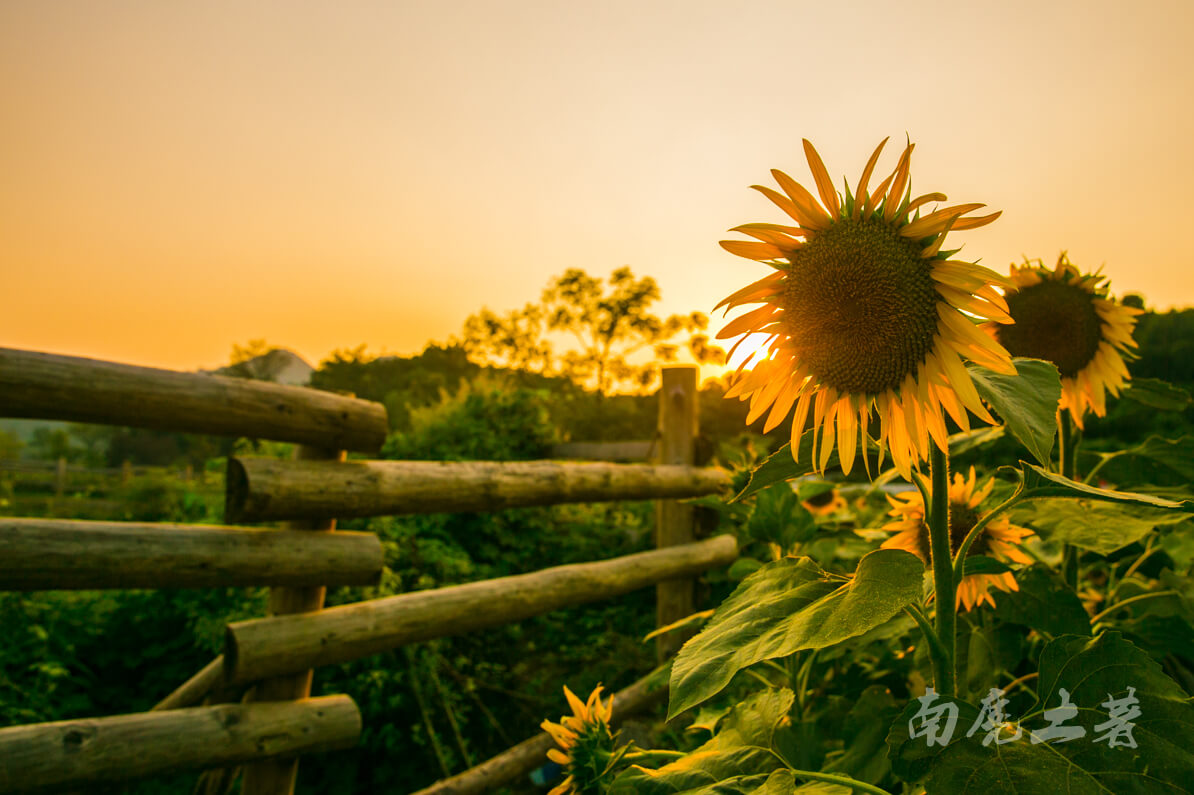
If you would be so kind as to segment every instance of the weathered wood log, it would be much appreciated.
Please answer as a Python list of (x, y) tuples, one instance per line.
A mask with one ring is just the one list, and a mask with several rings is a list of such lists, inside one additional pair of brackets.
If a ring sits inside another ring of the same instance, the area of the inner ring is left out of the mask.
[(342, 463), (309, 461), (284, 461), (260, 458), (228, 458), (225, 520), (237, 523), (308, 517), (357, 517), (422, 513), (488, 511), (517, 507), (563, 503), (690, 497), (721, 491), (729, 486), (729, 474), (717, 468), (543, 461), (503, 462), (352, 461)]
[(734, 537), (726, 535), (687, 545), (629, 555), (600, 562), (568, 565), (526, 574), (336, 606), (316, 613), (249, 620), (228, 624), (224, 651), (226, 680), (233, 684), (246, 683), (289, 672), (350, 661), (410, 643), (502, 625), (561, 608), (618, 596), (669, 578), (688, 577), (705, 570), (732, 562), (738, 554)]
[[(663, 369), (658, 410), (658, 435), (660, 440), (658, 463), (665, 465), (692, 465), (694, 461), (695, 443), (699, 430), (697, 379), (697, 367), (669, 367)], [(655, 504), (655, 539), (657, 548), (692, 542), (694, 536), (694, 513), (691, 505), (672, 500), (658, 500)], [(657, 626), (666, 626), (693, 613), (695, 583), (691, 580), (670, 580), (656, 585)], [(674, 654), (687, 638), (682, 632), (664, 634), (656, 639), (657, 659), (661, 662)]]
[[(267, 760), (244, 767), (241, 795), (292, 795), (297, 778), (298, 758)], [(325, 600), (326, 587), (308, 587), (304, 588), (271, 588), (269, 602), (269, 616), (312, 613), (321, 610)], [(303, 699), (310, 695), (313, 670), (301, 670), (258, 682), (252, 700), (264, 702)], [(340, 535), (334, 532), (336, 519), (290, 521), (288, 527), (312, 537)], [(327, 450), (306, 446), (295, 449), (295, 460), (308, 460), (342, 462), (347, 454), (342, 450)]]
[(290, 586), (375, 584), (382, 573), (384, 558), (381, 542), (372, 533), (321, 534), (287, 530), (186, 525), (9, 518), (0, 518), (0, 590), (233, 587), (257, 585), (285, 585)]
[(57, 792), (83, 785), (120, 782), (181, 770), (226, 766), (251, 760), (349, 748), (357, 743), (362, 725), (358, 707), (349, 696), (339, 695), (294, 702), (202, 707), (0, 728), (0, 793), (28, 795)]
[[(525, 775), (546, 762), (546, 752), (555, 744), (547, 733), (541, 733), (468, 770), (420, 790), (412, 795), (478, 795), (501, 786)], [(613, 696), (613, 713), (611, 723), (615, 726), (627, 717), (642, 711), (666, 697), (668, 690), (666, 677), (653, 687), (657, 674), (652, 673), (618, 692)]]
[(651, 458), (656, 445), (655, 440), (635, 440), (629, 441), (585, 442), (569, 442), (552, 445), (549, 457), (556, 459), (590, 460), (612, 462), (629, 462), (646, 461)]
[(188, 373), (0, 347), (0, 416), (65, 420), (152, 428), (193, 433), (262, 438), (371, 452), (379, 449), (389, 429), (383, 405), (307, 388), (198, 373)]

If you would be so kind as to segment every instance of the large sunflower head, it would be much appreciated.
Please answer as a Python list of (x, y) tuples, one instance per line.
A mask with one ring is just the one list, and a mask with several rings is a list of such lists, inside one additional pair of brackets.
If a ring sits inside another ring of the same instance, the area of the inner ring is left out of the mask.
[[(881, 547), (907, 550), (918, 556), (928, 565), (931, 561), (929, 530), (926, 523), (923, 499), (917, 490), (888, 498), (892, 506), (889, 515), (895, 518), (881, 528), (895, 534), (882, 543)], [(955, 472), (949, 492), (949, 523), (951, 552), (955, 553), (969, 532), (984, 514), (978, 509), (995, 484), (991, 478), (981, 487), (976, 488), (976, 472), (971, 466), (968, 479)], [(966, 555), (985, 555), (1008, 562), (1031, 563), (1032, 559), (1019, 547), (1023, 539), (1034, 534), (1032, 530), (1010, 524), (1005, 514), (1001, 515), (986, 525)], [(992, 587), (1007, 592), (1018, 590), (1018, 585), (1010, 571), (996, 574), (974, 574), (965, 576), (957, 587), (956, 606), (970, 610), (984, 602), (994, 606), (995, 602), (990, 593)]]
[(993, 285), (1008, 286), (1011, 282), (990, 270), (952, 257), (957, 252), (942, 249), (947, 232), (982, 227), (1000, 214), (965, 217), (983, 204), (957, 204), (921, 214), (922, 208), (947, 198), (938, 192), (912, 198), (909, 182), (911, 143), (905, 148), (893, 173), (872, 190), (870, 178), (886, 140), (872, 154), (853, 193), (837, 194), (819, 155), (806, 139), (804, 148), (821, 202), (783, 171), (771, 171), (784, 193), (754, 185), (790, 217), (795, 224), (750, 223), (733, 229), (755, 239), (721, 242), (729, 252), (769, 264), (776, 271), (726, 298), (717, 308), (756, 303), (763, 305), (731, 321), (719, 334), (719, 339), (752, 333), (768, 335), (763, 352), (745, 362), (727, 396), (751, 401), (750, 423), (770, 410), (764, 429), (770, 430), (794, 410), (792, 454), (811, 411), (814, 432), (814, 465), (823, 470), (836, 443), (843, 471), (851, 470), (860, 434), (865, 434), (873, 411), (879, 415), (878, 441), (906, 477), (928, 454), (930, 440), (946, 449), (945, 411), (962, 427), (968, 429), (967, 408), (985, 421), (991, 421), (962, 362), (965, 358), (1002, 373), (1015, 373), (1007, 351), (977, 325), (980, 321), (1010, 322), (1006, 302)]
[(601, 700), (602, 687), (599, 685), (584, 703), (565, 686), (563, 692), (574, 714), (562, 717), (559, 724), (544, 720), (540, 726), (555, 740), (558, 747), (547, 751), (548, 758), (562, 766), (567, 774), (564, 780), (550, 791), (549, 795), (568, 795), (596, 791), (597, 781), (612, 769), (618, 758), (615, 746), (615, 737), (610, 728), (613, 699), (612, 695), (604, 705)]
[(1105, 394), (1118, 395), (1129, 375), (1124, 359), (1131, 358), (1129, 349), (1137, 347), (1132, 335), (1140, 310), (1120, 304), (1109, 296), (1107, 280), (1097, 273), (1083, 273), (1062, 252), (1054, 269), (1046, 268), (1040, 259), (1011, 267), (1012, 287), (1005, 296), (1014, 325), (992, 327), (993, 334), (1012, 355), (1042, 359), (1055, 363), (1061, 375), (1062, 393), (1060, 408), (1067, 411), (1081, 428), (1088, 408), (1098, 416), (1105, 416)]

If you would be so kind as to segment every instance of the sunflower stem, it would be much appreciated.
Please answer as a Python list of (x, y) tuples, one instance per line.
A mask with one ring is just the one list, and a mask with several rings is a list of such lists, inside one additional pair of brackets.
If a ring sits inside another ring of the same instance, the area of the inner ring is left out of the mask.
[(845, 775), (840, 775), (789, 768), (796, 778), (829, 783), (848, 788), (853, 792), (871, 793), (873, 795), (890, 795), (887, 791)]
[(1180, 595), (1179, 591), (1170, 589), (1158, 591), (1150, 592), (1131, 597), (1118, 602), (1110, 606), (1092, 617), (1091, 622), (1092, 626), (1114, 613), (1121, 608), (1133, 603), (1150, 599), (1176, 595)]
[(943, 669), (937, 673), (936, 690), (946, 697), (956, 696), (956, 584), (954, 576), (949, 519), (949, 465), (947, 452), (941, 450), (934, 444), (930, 444), (931, 506), (929, 510), (928, 521), (936, 603), (936, 632), (943, 649), (944, 662)]
[(916, 623), (922, 632), (928, 644), (930, 660), (933, 668), (935, 681), (941, 681), (944, 677), (944, 672), (949, 669), (948, 657), (944, 647), (929, 621), (920, 608), (914, 605), (904, 607), (904, 612), (908, 614)]
[(663, 749), (646, 749), (632, 752), (626, 754), (621, 757), (621, 761), (638, 762), (644, 762), (659, 759), (663, 759), (672, 760), (682, 758), (688, 754), (686, 752)]
[[(1071, 479), (1075, 479), (1076, 441), (1073, 427), (1069, 413), (1064, 410), (1059, 410), (1057, 418), (1059, 429), (1059, 469), (1062, 476)], [(1062, 564), (1062, 574), (1064, 582), (1071, 588), (1076, 591), (1078, 587), (1078, 549), (1069, 543), (1063, 545)]]
[(1021, 489), (1018, 489), (1006, 500), (981, 517), (968, 532), (956, 551), (953, 565), (955, 582), (960, 582), (964, 574), (964, 562), (972, 545), (988, 524), (1000, 515), (1021, 501), (1020, 495)]

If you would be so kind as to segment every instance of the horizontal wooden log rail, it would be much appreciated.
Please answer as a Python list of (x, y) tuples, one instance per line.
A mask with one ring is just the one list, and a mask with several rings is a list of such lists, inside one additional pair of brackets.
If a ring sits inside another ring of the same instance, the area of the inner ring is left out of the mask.
[[(412, 795), (479, 795), (526, 775), (546, 762), (546, 752), (555, 745), (549, 734), (541, 733), (464, 772), (420, 790)], [(666, 678), (652, 686), (658, 677), (654, 672), (617, 692), (613, 698), (613, 713), (611, 723), (616, 725), (629, 716), (644, 710), (666, 697), (668, 690)], [(567, 712), (561, 704), (561, 712)]]
[(486, 511), (557, 503), (692, 497), (728, 489), (730, 477), (723, 469), (681, 466), (543, 461), (500, 462), (356, 461), (339, 462), (233, 458), (228, 461), (225, 520), (237, 523), (299, 518), (332, 517), (340, 518), (424, 513)]
[(0, 590), (232, 587), (259, 585), (374, 585), (380, 578), (384, 562), (383, 549), (377, 537), (369, 533), (325, 533), (252, 528), (12, 518), (0, 519)]
[(560, 566), (532, 573), (342, 605), (315, 612), (241, 621), (227, 626), (224, 654), (226, 682), (239, 685), (306, 669), (350, 661), (410, 643), (502, 625), (562, 608), (618, 596), (668, 579), (692, 576), (715, 566), (730, 564), (738, 554), (734, 537), (725, 535), (699, 542), (635, 554), (599, 562)]
[(299, 701), (202, 707), (0, 728), (0, 795), (33, 795), (76, 789), (82, 785), (121, 782), (183, 770), (230, 766), (248, 761), (349, 748), (356, 744), (361, 730), (361, 718), (357, 706), (349, 696), (337, 695)]
[(389, 429), (383, 405), (307, 388), (198, 373), (181, 372), (0, 347), (0, 417), (49, 419), (143, 427), (191, 433), (262, 438), (365, 452), (378, 451)]

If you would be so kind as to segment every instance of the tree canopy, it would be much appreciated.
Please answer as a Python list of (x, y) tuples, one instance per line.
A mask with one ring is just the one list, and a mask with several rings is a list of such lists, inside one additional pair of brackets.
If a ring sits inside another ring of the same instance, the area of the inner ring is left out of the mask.
[[(616, 390), (646, 391), (657, 378), (660, 363), (677, 361), (682, 345), (697, 363), (723, 362), (725, 352), (711, 343), (705, 332), (709, 320), (703, 313), (675, 314), (663, 318), (650, 311), (660, 297), (659, 285), (649, 276), (636, 278), (629, 267), (620, 267), (605, 280), (574, 268), (552, 279), (544, 289), (539, 302), (500, 315), (487, 308), (465, 320), (461, 345), (477, 363), (532, 371), (548, 375), (563, 375), (604, 395)], [(557, 346), (561, 338), (572, 344)]]

